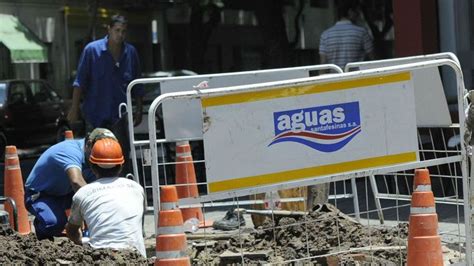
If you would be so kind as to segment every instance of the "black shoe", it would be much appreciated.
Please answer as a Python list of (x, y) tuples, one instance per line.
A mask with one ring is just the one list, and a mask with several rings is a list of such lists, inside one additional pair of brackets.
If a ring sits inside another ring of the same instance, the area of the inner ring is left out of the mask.
[(220, 220), (214, 221), (213, 226), (214, 229), (223, 230), (225, 231), (238, 229), (240, 225), (240, 227), (246, 226), (245, 225), (245, 220), (241, 213), (240, 215), (232, 210), (228, 210), (224, 218)]

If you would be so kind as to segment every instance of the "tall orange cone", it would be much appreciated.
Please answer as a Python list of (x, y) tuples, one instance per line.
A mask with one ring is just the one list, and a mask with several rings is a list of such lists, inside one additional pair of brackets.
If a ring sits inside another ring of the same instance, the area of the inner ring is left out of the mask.
[(430, 266), (444, 265), (443, 261), (440, 238), (438, 234), (438, 217), (436, 213), (434, 197), (431, 187), (431, 183), (428, 169), (415, 169), (414, 190), (411, 203), (409, 223), (407, 266), (423, 265)]
[[(182, 141), (176, 143), (176, 177), (177, 191), (179, 199), (186, 198), (196, 198), (199, 196), (195, 172), (191, 150), (190, 146), (188, 141)], [(213, 222), (208, 220), (205, 221), (203, 215), (201, 207), (191, 207), (189, 208), (181, 208), (182, 213), (184, 221), (186, 221), (191, 218), (197, 218), (200, 222), (200, 227), (207, 227), (212, 226)], [(188, 185), (181, 186), (181, 184), (190, 184)]]
[(159, 213), (157, 228), (156, 247), (156, 256), (155, 265), (164, 266), (172, 265), (181, 266), (190, 266), (190, 259), (186, 254), (187, 243), (186, 242), (186, 236), (184, 232), (183, 219), (181, 212), (177, 205), (178, 197), (176, 187), (172, 186), (164, 186), (161, 188), (160, 201), (161, 209)]
[(71, 130), (67, 130), (64, 132), (65, 136), (65, 140), (70, 140), (74, 139), (73, 131)]
[[(5, 149), (5, 159), (4, 182), (4, 196), (12, 198), (15, 202), (17, 207), (18, 221), (18, 232), (21, 234), (28, 234), (31, 232), (30, 225), (28, 218), (28, 213), (25, 207), (24, 202), (24, 189), (23, 182), (19, 160), (15, 146), (7, 146)], [(10, 205), (6, 203), (5, 208), (9, 214), (10, 218), (10, 224), (13, 228), (13, 211)]]

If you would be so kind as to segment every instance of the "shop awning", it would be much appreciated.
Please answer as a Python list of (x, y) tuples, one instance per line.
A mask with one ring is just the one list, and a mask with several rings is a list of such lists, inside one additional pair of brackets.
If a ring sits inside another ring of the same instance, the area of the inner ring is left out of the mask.
[(4, 14), (0, 14), (0, 43), (2, 43), (9, 49), (12, 63), (43, 63), (48, 61), (47, 49), (34, 34), (27, 29), (15, 16)]

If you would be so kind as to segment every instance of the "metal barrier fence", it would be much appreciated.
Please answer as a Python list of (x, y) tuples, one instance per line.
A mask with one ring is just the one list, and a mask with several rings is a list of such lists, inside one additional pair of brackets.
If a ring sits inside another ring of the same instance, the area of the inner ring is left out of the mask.
[[(128, 85), (127, 92), (127, 106), (128, 120), (131, 121), (133, 112), (131, 91), (136, 84), (155, 84), (164, 94), (163, 85), (172, 82), (176, 82), (178, 87), (172, 86), (167, 91), (185, 91), (193, 89), (200, 90), (196, 85), (209, 81), (209, 86), (223, 86), (221, 84), (238, 85), (267, 82), (288, 79), (307, 77), (318, 75), (320, 71), (331, 71), (337, 73), (343, 73), (342, 69), (335, 65), (330, 64), (320, 65), (275, 69), (217, 74), (212, 74), (193, 76), (185, 76), (166, 78), (147, 78), (135, 80)], [(131, 122), (129, 125), (131, 151), (130, 155), (132, 159), (133, 172), (135, 181), (141, 183), (144, 187), (148, 198), (147, 202), (147, 206), (153, 206), (152, 200), (151, 167), (151, 157), (149, 141), (135, 140), (134, 128)], [(174, 143), (184, 137), (182, 133), (174, 130), (167, 139), (159, 141), (158, 162), (161, 176), (168, 176), (174, 173), (173, 167), (174, 163)], [(184, 136), (188, 140), (202, 141), (202, 135), (195, 133), (196, 129), (187, 127), (184, 131)], [(201, 153), (193, 149), (194, 160), (203, 160), (202, 144), (200, 148)], [(199, 176), (202, 177), (202, 172), (199, 172)], [(202, 164), (197, 164), (198, 169)], [(184, 123), (179, 127), (185, 127)], [(151, 210), (154, 208), (150, 207), (147, 209)]]
[[(252, 200), (247, 196), (276, 190), (331, 182), (332, 188), (330, 203), (336, 206), (320, 205), (309, 211), (308, 215), (286, 213), (276, 210), (270, 204), (270, 210), (261, 212), (270, 218), (256, 230), (246, 230), (242, 225), (230, 233), (217, 236), (211, 229), (204, 229), (203, 234), (187, 235), (196, 244), (192, 247), (194, 263), (256, 263), (260, 262), (287, 263), (327, 262), (336, 260), (340, 263), (357, 261), (363, 257), (366, 262), (403, 264), (406, 242), (406, 227), (408, 203), (414, 168), (428, 167), (432, 175), (432, 181), (438, 203), (454, 206), (447, 218), (455, 226), (441, 227), (441, 235), (446, 234), (453, 260), (471, 262), (471, 246), (470, 205), (469, 198), (462, 195), (470, 195), (468, 187), (466, 153), (462, 142), (458, 147), (446, 147), (447, 139), (454, 135), (464, 133), (464, 106), (459, 104), (459, 126), (444, 128), (418, 128), (419, 161), (348, 172), (339, 172), (329, 176), (309, 178), (264, 186), (254, 187), (221, 193), (209, 193), (205, 175), (206, 158), (199, 158), (199, 152), (193, 153), (198, 179), (197, 186), (201, 187), (202, 196), (194, 199), (184, 199), (180, 201), (181, 206), (201, 206), (206, 219), (222, 206), (228, 206), (230, 201), (237, 209), (245, 205), (262, 204), (266, 200)], [(159, 185), (173, 184), (173, 169), (176, 165), (168, 150), (172, 149), (173, 143), (184, 139), (156, 139), (155, 111), (162, 102), (182, 98), (199, 98), (252, 91), (264, 91), (270, 84), (170, 93), (159, 96), (152, 104), (149, 111), (150, 141), (132, 141), (132, 155), (136, 149), (134, 164), (139, 160), (141, 167), (134, 166), (135, 176), (146, 177), (147, 167), (151, 168), (152, 187), (144, 183), (147, 190), (152, 190), (155, 219), (158, 211)], [(447, 65), (456, 71), (458, 86), (458, 102), (462, 103), (464, 87), (459, 65), (453, 61), (444, 59), (337, 75), (281, 82), (280, 85), (294, 86), (314, 81), (323, 83), (360, 77)], [(347, 198), (358, 190), (363, 190), (355, 199), (353, 207), (348, 209)], [(190, 141), (194, 151), (202, 148), (201, 139), (185, 139)], [(373, 219), (377, 217), (389, 227), (378, 228)], [(345, 214), (361, 217), (358, 222)], [(138, 83), (149, 81), (137, 80), (129, 88)], [(236, 217), (245, 216), (241, 210)], [(346, 188), (351, 181), (351, 192)], [(436, 142), (440, 135), (443, 143)], [(316, 232), (322, 234), (318, 239)]]

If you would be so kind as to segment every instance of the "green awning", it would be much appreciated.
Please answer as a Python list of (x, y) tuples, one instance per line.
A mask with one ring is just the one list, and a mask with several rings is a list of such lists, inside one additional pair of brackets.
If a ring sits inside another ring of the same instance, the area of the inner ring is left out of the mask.
[(34, 34), (27, 29), (15, 16), (4, 14), (0, 14), (0, 42), (4, 44), (9, 49), (12, 63), (43, 63), (48, 61), (47, 49)]

